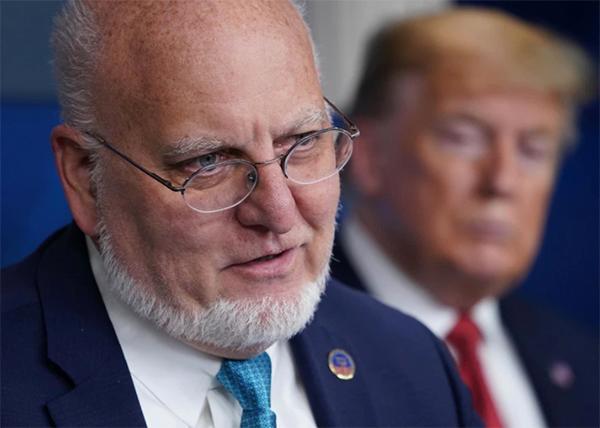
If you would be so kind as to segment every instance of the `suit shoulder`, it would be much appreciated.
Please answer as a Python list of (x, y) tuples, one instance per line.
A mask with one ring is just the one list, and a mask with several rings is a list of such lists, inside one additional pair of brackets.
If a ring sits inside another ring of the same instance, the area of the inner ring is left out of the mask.
[(3, 315), (19, 308), (33, 304), (38, 301), (38, 297), (36, 287), (36, 277), (39, 260), (41, 255), (37, 251), (21, 262), (6, 268), (2, 270), (1, 279), (2, 301), (1, 305)]
[(332, 322), (345, 324), (350, 331), (358, 331), (369, 332), (379, 335), (394, 335), (388, 337), (400, 337), (405, 336), (413, 342), (417, 337), (426, 338), (430, 343), (432, 334), (420, 321), (380, 302), (365, 293), (352, 289), (333, 278), (329, 283), (322, 303), (323, 311)]
[(559, 312), (541, 304), (534, 303), (519, 295), (512, 295), (500, 300), (500, 307), (502, 320), (513, 337), (521, 336), (521, 332), (527, 332), (527, 341), (535, 343), (543, 349), (548, 347), (552, 348), (559, 347), (582, 351), (582, 348), (597, 349), (598, 338), (586, 327), (568, 318)]
[(2, 269), (1, 274), (0, 288), (2, 296), (1, 306), (3, 315), (14, 310), (33, 304), (37, 304), (39, 298), (36, 286), (38, 271), (40, 263), (49, 247), (58, 239), (63, 232), (63, 228), (60, 231), (56, 232), (43, 242), (36, 250), (21, 261)]

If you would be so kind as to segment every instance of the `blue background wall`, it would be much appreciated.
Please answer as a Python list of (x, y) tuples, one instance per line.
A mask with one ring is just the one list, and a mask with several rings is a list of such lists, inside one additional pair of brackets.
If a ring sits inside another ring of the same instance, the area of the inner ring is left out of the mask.
[(70, 219), (54, 166), (49, 140), (49, 132), (59, 120), (59, 112), (55, 97), (55, 90), (50, 62), (49, 36), (53, 17), (61, 3), (56, 1), (0, 1), (1, 29), (0, 45), (1, 83), (1, 125), (0, 130), (1, 152), (1, 205), (0, 230), (1, 234), (0, 255), (2, 266), (15, 262), (30, 252), (53, 230)]
[[(0, 2), (2, 22), (1, 47), (2, 102), (1, 109), (1, 231), (0, 256), (2, 267), (15, 262), (33, 250), (47, 235), (70, 219), (55, 169), (49, 143), (49, 133), (53, 125), (60, 121), (51, 74), (48, 40), (52, 17), (61, 3), (54, 1), (5, 1)], [(523, 291), (538, 300), (554, 307), (598, 330), (599, 284), (599, 201), (598, 103), (594, 102), (584, 111), (580, 119), (581, 140), (577, 151), (567, 159), (558, 181), (543, 247), (532, 271), (525, 283)], [(479, 2), (467, 1), (459, 3), (479, 3), (508, 10), (529, 20), (551, 27), (584, 45), (591, 55), (598, 59), (598, 30), (599, 2), (553, 1)]]

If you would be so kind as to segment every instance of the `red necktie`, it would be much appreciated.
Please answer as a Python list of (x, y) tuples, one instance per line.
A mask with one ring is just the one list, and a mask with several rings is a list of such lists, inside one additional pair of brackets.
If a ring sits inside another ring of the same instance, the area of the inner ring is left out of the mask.
[(486, 427), (493, 428), (502, 427), (502, 423), (496, 410), (489, 390), (485, 381), (482, 371), (477, 352), (477, 348), (478, 344), (481, 339), (481, 334), (478, 328), (467, 314), (461, 314), (460, 318), (455, 326), (447, 336), (447, 341), (452, 345), (458, 356), (458, 364), (461, 377), (470, 390), (473, 398), (474, 407), (483, 419)]

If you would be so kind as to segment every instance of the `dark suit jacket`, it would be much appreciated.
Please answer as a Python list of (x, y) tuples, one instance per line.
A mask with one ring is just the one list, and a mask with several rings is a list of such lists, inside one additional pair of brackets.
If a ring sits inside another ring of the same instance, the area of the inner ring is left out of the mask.
[[(528, 303), (517, 295), (510, 295), (500, 300), (500, 312), (502, 321), (516, 348), (521, 361), (526, 370), (548, 425), (558, 427), (599, 427), (599, 381), (598, 340), (579, 327), (562, 318), (557, 314), (539, 306)], [(331, 267), (333, 276), (354, 289), (366, 292), (364, 283), (352, 266), (339, 241), (336, 241)]]
[[(124, 357), (91, 272), (83, 235), (74, 225), (55, 234), (23, 262), (2, 272), (2, 426), (144, 426), (145, 422)], [(292, 349), (317, 423), (322, 426), (459, 426), (479, 424), (466, 392), (443, 345), (421, 324), (333, 281), (328, 286), (327, 292), (311, 324), (292, 340)], [(353, 356), (357, 369), (353, 380), (340, 380), (329, 371), (327, 357), (333, 348), (342, 348)]]

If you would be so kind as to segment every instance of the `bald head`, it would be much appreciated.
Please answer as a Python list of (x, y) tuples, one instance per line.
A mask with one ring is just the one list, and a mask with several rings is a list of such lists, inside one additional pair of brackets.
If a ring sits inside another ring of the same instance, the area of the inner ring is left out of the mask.
[[(157, 68), (170, 68), (172, 72), (201, 63), (208, 73), (212, 73), (211, 67), (222, 59), (229, 60), (243, 49), (254, 49), (259, 55), (261, 47), (250, 45), (260, 39), (279, 38), (299, 49), (306, 48), (308, 40), (305, 27), (295, 8), (289, 2), (275, 1), (252, 1), (246, 2), (217, 0), (202, 2), (153, 2), (149, 4), (137, 2), (101, 2), (93, 4), (98, 24), (102, 31), (102, 60), (99, 64), (99, 75), (115, 72), (141, 72)], [(228, 77), (211, 74), (212, 78), (222, 80)]]
[[(244, 70), (257, 70), (242, 61), (262, 61), (266, 67), (278, 67), (285, 74), (287, 65), (284, 60), (273, 64), (272, 58), (286, 58), (281, 52), (309, 55), (307, 75), (315, 75), (314, 54), (306, 26), (294, 5), (286, 1), (233, 1), (219, 0), (197, 2), (167, 1), (144, 3), (135, 1), (109, 2), (76, 1), (67, 3), (61, 15), (56, 19), (53, 37), (60, 100), (66, 122), (78, 128), (88, 129), (101, 120), (112, 120), (99, 115), (124, 113), (115, 111), (115, 101), (128, 99), (130, 109), (139, 110), (136, 100), (155, 103), (169, 102), (168, 96), (179, 96), (182, 89), (185, 96), (201, 97), (206, 100), (208, 96), (221, 100), (227, 97), (243, 96), (239, 83), (250, 78), (257, 83), (252, 90), (257, 93), (272, 89), (266, 80), (260, 88), (260, 78), (269, 72), (251, 76), (243, 74)], [(207, 87), (199, 86), (197, 78), (186, 89), (185, 79), (189, 79), (191, 69), (203, 74)], [(100, 103), (111, 104), (111, 112), (101, 112), (96, 106), (98, 99)]]

